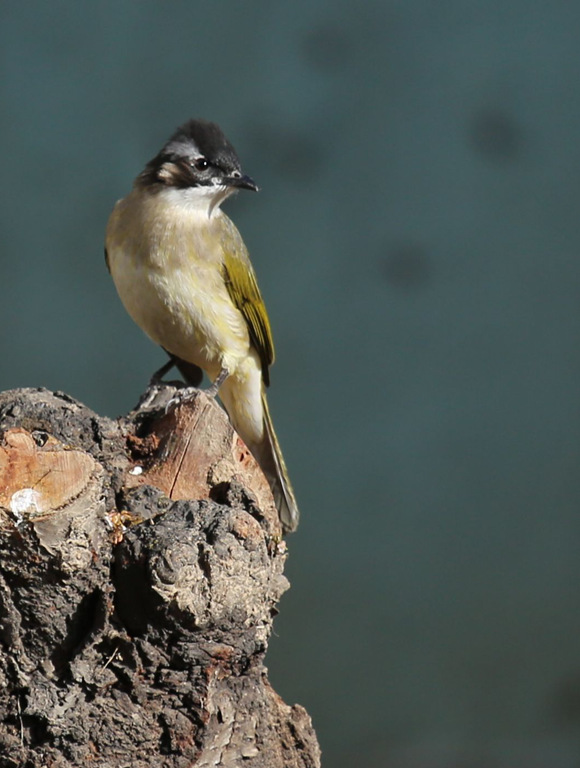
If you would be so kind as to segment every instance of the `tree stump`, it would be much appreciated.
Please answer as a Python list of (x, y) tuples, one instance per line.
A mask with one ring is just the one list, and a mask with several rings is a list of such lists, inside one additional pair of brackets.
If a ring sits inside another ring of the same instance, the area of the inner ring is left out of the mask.
[(254, 460), (232, 429), (222, 408), (202, 394), (166, 413), (163, 405), (174, 391), (162, 387), (155, 402), (116, 421), (101, 417), (66, 395), (35, 388), (0, 393), (0, 768), (95, 766), (101, 768), (205, 768), (209, 766), (261, 768), (314, 768), (320, 765), (319, 750), (309, 716), (301, 706), (287, 706), (270, 686), (263, 662), (278, 600), (289, 585), (283, 574), (286, 549), (269, 487)]

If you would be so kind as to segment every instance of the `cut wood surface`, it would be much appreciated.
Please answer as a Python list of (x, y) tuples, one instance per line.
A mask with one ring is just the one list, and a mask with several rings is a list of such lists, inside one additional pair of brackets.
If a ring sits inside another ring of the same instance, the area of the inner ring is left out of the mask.
[(189, 768), (210, 766), (314, 768), (320, 765), (319, 747), (308, 715), (300, 705), (287, 706), (270, 686), (263, 662), (278, 602), (289, 585), (283, 574), (286, 547), (269, 487), (254, 459), (232, 429), (222, 408), (202, 393), (166, 413), (164, 405), (173, 392), (161, 387), (153, 403), (115, 421), (101, 417), (66, 395), (37, 388), (0, 393), (0, 768), (67, 768), (86, 765), (102, 768)]

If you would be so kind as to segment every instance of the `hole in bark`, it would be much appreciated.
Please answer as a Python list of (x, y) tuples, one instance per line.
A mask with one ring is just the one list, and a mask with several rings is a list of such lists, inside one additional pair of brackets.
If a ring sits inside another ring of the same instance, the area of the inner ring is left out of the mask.
[(39, 746), (48, 741), (47, 724), (45, 721), (35, 717), (31, 717), (23, 715), (22, 718), (23, 727), (28, 736), (29, 741), (28, 742), (29, 746), (34, 747)]
[(210, 499), (217, 503), (229, 506), (229, 495), (231, 484), (227, 481), (223, 481), (215, 485), (210, 489), (209, 494)]
[[(46, 743), (49, 739), (46, 720), (36, 715), (27, 715), (20, 712), (15, 716), (9, 716), (5, 718), (5, 723), (16, 727), (17, 730), (22, 729), (23, 742), (27, 747), (34, 748)], [(22, 689), (15, 693), (21, 703), (22, 708), (25, 708), (27, 697), (31, 695), (29, 689)], [(22, 768), (26, 768), (29, 764), (14, 763)], [(0, 766), (4, 766), (1, 754), (0, 756)]]
[(39, 430), (32, 431), (32, 436), (34, 441), (38, 447), (43, 447), (48, 440), (49, 436), (47, 432)]
[(172, 746), (172, 742), (170, 730), (165, 718), (162, 717), (158, 720), (161, 728), (161, 734), (159, 742), (159, 750), (160, 754), (171, 754), (173, 751)]
[(149, 584), (147, 575), (139, 562), (124, 563), (119, 556), (114, 565), (112, 576), (116, 588), (114, 597), (116, 618), (127, 630), (132, 635), (143, 633), (147, 627), (154, 609), (151, 604), (153, 596)]
[(76, 610), (67, 623), (67, 633), (61, 642), (53, 651), (50, 658), (56, 670), (60, 669), (74, 657), (78, 649), (87, 641), (88, 637), (98, 624), (98, 614), (102, 612), (102, 591), (98, 589), (83, 597), (78, 605)]

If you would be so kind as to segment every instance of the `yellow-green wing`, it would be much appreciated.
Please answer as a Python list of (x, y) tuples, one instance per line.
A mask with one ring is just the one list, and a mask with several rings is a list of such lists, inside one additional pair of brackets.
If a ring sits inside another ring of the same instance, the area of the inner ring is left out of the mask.
[(259, 290), (254, 272), (241, 237), (232, 223), (228, 220), (229, 225), (224, 230), (224, 235), (222, 240), (224, 260), (224, 277), (229, 294), (236, 307), (240, 310), (248, 325), (250, 336), (260, 358), (264, 383), (269, 386), (269, 367), (274, 361), (274, 348), (270, 324), (265, 305)]

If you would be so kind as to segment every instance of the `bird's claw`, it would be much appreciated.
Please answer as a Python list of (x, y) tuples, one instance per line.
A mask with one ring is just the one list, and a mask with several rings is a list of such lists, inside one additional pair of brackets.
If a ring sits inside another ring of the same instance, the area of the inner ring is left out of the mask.
[(137, 407), (140, 410), (145, 410), (151, 407), (161, 392), (166, 386), (162, 383), (157, 383), (151, 380), (146, 390), (139, 401)]
[(192, 399), (201, 391), (199, 388), (190, 386), (179, 388), (167, 403), (165, 407), (165, 414), (179, 405)]

